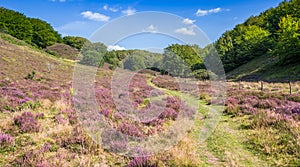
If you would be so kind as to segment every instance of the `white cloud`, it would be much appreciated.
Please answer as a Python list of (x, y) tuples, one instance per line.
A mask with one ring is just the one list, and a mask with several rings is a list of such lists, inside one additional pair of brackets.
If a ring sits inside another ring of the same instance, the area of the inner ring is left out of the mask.
[(183, 34), (184, 35), (196, 35), (196, 33), (194, 31), (194, 26), (189, 26), (191, 27), (186, 27), (180, 28), (175, 30), (175, 33)]
[(108, 10), (108, 5), (104, 5), (103, 8), (104, 10)]
[(184, 19), (182, 23), (187, 25), (192, 24), (196, 21), (195, 20), (191, 20), (187, 18), (185, 19)]
[(119, 8), (113, 7), (109, 7), (108, 5), (104, 5), (103, 8), (103, 10), (108, 11), (108, 10), (112, 12), (118, 12), (119, 10)]
[(92, 20), (99, 21), (109, 21), (110, 17), (99, 13), (94, 12), (96, 13), (94, 13), (90, 11), (84, 11), (86, 12), (82, 12), (81, 15), (85, 18)]
[(143, 31), (147, 32), (156, 33), (158, 31), (157, 27), (152, 24), (150, 25)]
[(112, 12), (118, 12), (120, 10), (117, 8), (111, 7), (108, 9)]
[(222, 11), (222, 9), (220, 8), (216, 8), (212, 9), (206, 10), (199, 9), (197, 10), (196, 15), (197, 16), (204, 16), (209, 14), (218, 13)]
[(130, 15), (132, 15), (136, 13), (136, 10), (132, 8), (128, 8), (128, 9), (122, 11), (122, 13), (129, 16)]
[(108, 51), (117, 50), (125, 50), (125, 47), (122, 47), (118, 45), (109, 45), (107, 48)]

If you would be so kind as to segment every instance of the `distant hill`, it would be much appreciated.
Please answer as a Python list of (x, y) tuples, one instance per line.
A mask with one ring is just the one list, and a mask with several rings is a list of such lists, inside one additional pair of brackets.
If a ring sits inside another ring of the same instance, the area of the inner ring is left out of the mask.
[[(98, 66), (108, 63), (111, 69), (115, 68), (125, 57), (133, 53), (138, 56), (129, 57), (124, 63), (124, 67), (128, 69), (135, 70), (146, 67), (153, 66), (164, 68), (162, 61), (166, 61), (171, 62), (167, 58), (172, 60), (174, 67), (181, 70), (176, 70), (176, 75), (181, 76), (191, 76), (186, 74), (187, 70), (178, 66), (171, 53), (175, 53), (181, 59), (186, 62), (193, 75), (201, 79), (208, 79), (211, 71), (206, 71), (203, 61), (207, 55), (214, 54), (214, 47), (219, 54), (225, 69), (228, 79), (233, 80), (258, 80), (275, 81), (300, 80), (300, 71), (299, 67), (300, 63), (300, 0), (291, 0), (280, 3), (278, 7), (267, 10), (263, 12), (258, 16), (252, 16), (243, 23), (237, 25), (234, 29), (227, 31), (214, 43), (202, 48), (196, 45), (182, 45), (176, 44), (166, 47), (163, 54), (156, 54), (139, 50), (107, 51), (107, 47), (102, 43), (92, 43), (85, 38), (68, 36), (62, 38), (53, 28), (50, 24), (39, 19), (29, 18), (22, 14), (11, 10), (0, 7), (0, 32), (8, 34), (33, 46), (38, 49), (42, 49), (55, 56), (73, 60), (77, 60), (80, 51), (82, 57), (78, 58), (82, 64)], [(21, 41), (17, 41), (10, 38), (15, 44), (22, 43)], [(8, 37), (2, 35), (3, 39)]]
[(46, 52), (47, 52), (51, 54), (59, 57), (68, 59), (73, 60), (77, 60), (78, 58), (79, 51), (77, 49), (65, 44), (59, 43), (54, 43), (56, 44), (47, 47)]

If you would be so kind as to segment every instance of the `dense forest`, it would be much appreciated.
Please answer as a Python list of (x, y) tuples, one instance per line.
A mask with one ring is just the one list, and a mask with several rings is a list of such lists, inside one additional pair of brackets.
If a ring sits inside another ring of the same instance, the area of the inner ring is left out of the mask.
[(233, 30), (227, 31), (215, 42), (215, 46), (219, 53), (223, 63), (224, 67), (227, 72), (232, 70), (243, 64), (244, 64), (257, 57), (263, 55), (275, 55), (279, 57), (278, 65), (283, 65), (300, 62), (300, 12), (300, 0), (292, 0), (280, 3), (278, 7), (269, 9), (258, 16), (253, 16), (248, 19), (242, 24), (237, 25)]
[(0, 32), (9, 34), (34, 46), (40, 47), (41, 48), (45, 48), (52, 45), (56, 43), (64, 43), (73, 47), (80, 50), (82, 46), (83, 48), (84, 43), (88, 41), (87, 39), (80, 37), (73, 37), (67, 36), (62, 38), (60, 34), (56, 31), (53, 28), (50, 24), (42, 20), (34, 18), (30, 18), (18, 12), (0, 7)]

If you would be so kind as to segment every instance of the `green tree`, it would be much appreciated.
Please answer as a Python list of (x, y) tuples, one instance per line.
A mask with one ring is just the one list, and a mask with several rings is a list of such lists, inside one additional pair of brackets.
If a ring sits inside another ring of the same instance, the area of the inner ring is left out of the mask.
[(79, 50), (87, 43), (91, 43), (90, 42), (88, 39), (81, 37), (66, 36), (64, 37), (63, 38), (63, 42), (67, 45), (71, 46)]
[(60, 35), (55, 31), (51, 25), (46, 22), (39, 19), (29, 18), (22, 14), (14, 11), (3, 8), (0, 7), (0, 29), (4, 32), (9, 34), (13, 36), (30, 44), (36, 45), (36, 46), (44, 48), (53, 44), (56, 42), (60, 42), (62, 41)]
[(105, 58), (104, 60), (104, 55), (105, 55), (107, 51), (107, 47), (102, 43), (99, 42), (95, 43), (89, 43), (89, 42), (85, 44), (81, 51), (82, 58), (80, 62), (82, 64), (93, 66), (101, 66), (104, 64)]
[(124, 68), (127, 69), (134, 71), (139, 70), (147, 68), (146, 67), (144, 60), (144, 58), (138, 55), (134, 54), (135, 55), (130, 55), (127, 57), (125, 62), (124, 63)]
[(287, 16), (282, 18), (279, 24), (280, 30), (279, 28), (278, 34), (278, 38), (277, 47), (275, 51), (275, 54), (279, 55), (280, 60), (279, 64), (288, 64), (298, 62), (300, 62), (300, 22), (298, 18), (290, 17), (292, 16), (287, 15)]
[(255, 25), (245, 25), (241, 24), (236, 26), (233, 30), (225, 32), (219, 40), (215, 44), (219, 54), (220, 54), (225, 70), (228, 71), (232, 70), (237, 67), (248, 62), (254, 58), (263, 55), (267, 53), (272, 46), (272, 40), (269, 39), (270, 34), (267, 30)]
[(94, 50), (90, 50), (86, 52), (85, 52), (81, 61), (79, 62), (82, 64), (92, 66), (99, 66), (103, 65), (103, 56), (98, 52)]
[(32, 36), (34, 31), (31, 23), (23, 14), (10, 10), (0, 7), (0, 29), (5, 32), (21, 40), (23, 40), (29, 43), (31, 43)]

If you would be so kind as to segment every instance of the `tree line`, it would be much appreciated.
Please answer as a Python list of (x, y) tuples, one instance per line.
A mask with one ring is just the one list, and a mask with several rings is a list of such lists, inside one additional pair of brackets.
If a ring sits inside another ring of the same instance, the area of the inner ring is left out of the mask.
[(279, 57), (278, 65), (286, 65), (300, 62), (300, 0), (291, 0), (289, 1), (283, 1), (278, 7), (269, 9), (257, 16), (253, 16), (247, 19), (244, 23), (236, 25), (234, 29), (225, 32), (214, 44), (219, 54), (224, 65), (225, 70), (228, 72), (240, 66), (261, 55), (271, 55)]
[(78, 49), (80, 49), (83, 47), (84, 43), (88, 41), (87, 39), (80, 37), (75, 37), (67, 36), (62, 38), (60, 34), (56, 31), (53, 28), (50, 24), (42, 20), (35, 18), (30, 18), (25, 16), (25, 15), (18, 12), (0, 7), (0, 32), (9, 34), (14, 37), (18, 39), (22, 40), (34, 46), (41, 48), (45, 48), (54, 44), (55, 43), (64, 43)]
[(117, 50), (107, 51), (107, 47), (101, 42), (93, 43), (84, 38), (68, 36), (62, 38), (48, 23), (39, 19), (29, 18), (22, 14), (5, 8), (0, 8), (0, 30), (26, 42), (41, 48), (45, 48), (56, 43), (63, 43), (71, 46), (81, 51), (81, 58), (80, 63), (88, 65), (100, 66), (107, 62), (112, 70), (118, 66), (131, 70), (137, 70), (152, 67), (176, 76), (183, 76), (188, 77), (192, 75), (202, 79), (207, 79), (211, 76), (213, 76), (213, 72), (206, 70), (205, 64), (205, 60), (209, 55), (218, 53), (224, 66), (225, 71), (228, 72), (262, 55), (270, 55), (279, 57), (278, 65), (299, 64), (300, 60), (300, 0), (291, 0), (280, 3), (278, 7), (267, 10), (263, 12), (258, 16), (252, 16), (243, 23), (237, 25), (231, 30), (226, 31), (218, 40), (202, 48), (196, 45), (185, 45), (173, 44), (165, 48), (163, 53), (154, 53), (142, 50)]
[[(300, 64), (300, 0), (291, 0), (289, 1), (284, 1), (274, 8), (272, 8), (263, 12), (257, 16), (252, 16), (245, 21), (244, 23), (236, 25), (232, 30), (227, 31), (216, 41), (203, 48), (196, 45), (185, 45), (173, 44), (164, 49), (162, 56), (152, 63), (152, 66), (159, 67), (162, 69), (167, 69), (176, 76), (187, 76), (191, 74), (203, 79), (213, 75), (211, 71), (207, 71), (205, 67), (205, 58), (211, 54), (216, 54), (213, 52), (217, 52), (224, 66), (225, 71), (228, 72), (260, 56), (265, 55), (275, 56), (279, 58), (278, 65), (284, 66), (290, 64)], [(132, 55), (133, 51), (115, 51), (105, 54), (105, 61), (116, 67), (117, 62), (123, 59), (128, 55)], [(130, 61), (135, 62), (134, 70), (145, 66), (144, 59), (146, 58), (141, 56), (138, 56), (127, 59), (129, 65)], [(139, 55), (148, 55), (143, 53)]]

